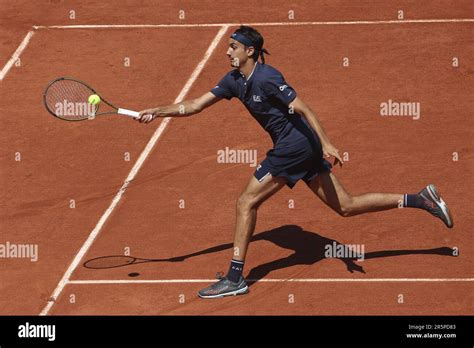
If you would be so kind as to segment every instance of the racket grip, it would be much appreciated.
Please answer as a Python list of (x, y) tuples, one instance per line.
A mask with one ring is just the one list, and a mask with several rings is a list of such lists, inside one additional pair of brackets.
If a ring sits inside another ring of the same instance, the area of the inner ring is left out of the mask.
[(119, 114), (128, 116), (136, 118), (140, 117), (139, 116), (139, 112), (134, 111), (126, 109), (119, 108), (117, 112)]

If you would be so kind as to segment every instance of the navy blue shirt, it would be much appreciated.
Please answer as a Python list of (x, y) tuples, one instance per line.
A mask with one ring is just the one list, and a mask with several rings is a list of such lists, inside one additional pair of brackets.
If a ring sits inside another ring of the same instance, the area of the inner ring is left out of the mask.
[(216, 96), (220, 98), (230, 99), (236, 97), (242, 102), (251, 114), (270, 135), (276, 148), (293, 147), (302, 142), (308, 143), (319, 146), (319, 139), (304, 117), (290, 110), (288, 106), (296, 97), (297, 93), (285, 80), (282, 74), (276, 69), (269, 65), (257, 62), (253, 72), (248, 79), (237, 69), (233, 70), (226, 74), (218, 84), (210, 91)]

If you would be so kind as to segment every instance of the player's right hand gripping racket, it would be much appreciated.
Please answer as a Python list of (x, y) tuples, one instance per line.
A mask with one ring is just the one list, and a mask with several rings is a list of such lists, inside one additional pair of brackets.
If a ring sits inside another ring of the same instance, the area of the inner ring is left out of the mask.
[[(92, 119), (99, 115), (105, 115), (116, 114), (123, 115), (135, 118), (139, 118), (139, 112), (116, 107), (101, 96), (92, 88), (83, 82), (72, 78), (64, 77), (60, 77), (49, 83), (44, 92), (43, 99), (46, 109), (54, 116), (66, 121), (78, 121)], [(100, 98), (100, 102), (94, 105), (89, 103), (88, 100), (90, 95), (98, 95)], [(106, 110), (99, 113), (99, 107), (103, 102), (113, 110)]]

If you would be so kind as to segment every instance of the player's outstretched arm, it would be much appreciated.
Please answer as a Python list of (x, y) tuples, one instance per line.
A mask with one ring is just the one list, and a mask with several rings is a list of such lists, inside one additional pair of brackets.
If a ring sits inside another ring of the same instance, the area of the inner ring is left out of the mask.
[(153, 108), (144, 110), (140, 112), (140, 117), (136, 119), (142, 123), (148, 123), (152, 121), (158, 117), (181, 117), (190, 116), (198, 113), (220, 100), (220, 99), (210, 92), (208, 92), (201, 96), (197, 98), (184, 101), (174, 104), (166, 106)]
[(343, 162), (335, 146), (333, 146), (326, 134), (323, 128), (319, 122), (313, 110), (300, 99), (297, 97), (290, 103), (289, 108), (299, 114), (304, 116), (308, 122), (318, 135), (321, 141), (323, 151), (323, 155), (327, 157), (332, 156), (336, 159), (334, 163), (335, 165), (337, 161), (342, 166)]

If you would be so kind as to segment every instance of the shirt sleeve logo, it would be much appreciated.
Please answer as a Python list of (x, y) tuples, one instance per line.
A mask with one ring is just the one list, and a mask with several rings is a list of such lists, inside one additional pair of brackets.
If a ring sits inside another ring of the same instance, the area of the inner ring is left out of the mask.
[(260, 103), (262, 102), (261, 97), (262, 96), (254, 95), (253, 96), (253, 101), (256, 102), (260, 102)]
[(288, 86), (287, 85), (283, 85), (279, 87), (280, 92), (281, 91), (284, 91)]

